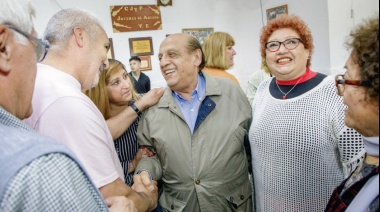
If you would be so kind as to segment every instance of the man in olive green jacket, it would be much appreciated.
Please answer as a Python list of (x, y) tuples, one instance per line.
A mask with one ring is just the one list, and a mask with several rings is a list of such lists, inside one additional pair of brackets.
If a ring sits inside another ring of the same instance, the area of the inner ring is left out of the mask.
[(157, 105), (148, 109), (142, 119), (138, 131), (139, 144), (153, 147), (157, 153), (156, 157), (142, 159), (137, 168), (137, 173), (148, 172), (154, 180), (163, 179), (163, 193), (160, 199), (160, 203), (164, 211), (215, 212), (229, 212), (233, 211), (246, 212), (253, 211), (251, 198), (252, 192), (249, 180), (247, 155), (244, 146), (244, 139), (250, 126), (251, 116), (251, 108), (242, 90), (230, 80), (211, 77), (201, 71), (204, 66), (204, 57), (199, 42), (192, 36), (185, 34), (170, 35), (161, 45), (159, 55), (161, 71), (169, 87), (160, 101)]

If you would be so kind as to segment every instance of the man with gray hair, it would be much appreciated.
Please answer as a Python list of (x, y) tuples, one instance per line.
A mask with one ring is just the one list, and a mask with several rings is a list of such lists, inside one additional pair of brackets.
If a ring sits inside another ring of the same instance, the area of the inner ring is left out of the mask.
[(44, 37), (50, 44), (50, 49), (44, 61), (38, 65), (38, 70), (34, 95), (32, 103), (35, 109), (31, 117), (26, 122), (35, 129), (45, 135), (51, 137), (68, 146), (79, 159), (104, 198), (115, 196), (124, 196), (132, 200), (139, 211), (149, 211), (154, 209), (157, 204), (157, 189), (156, 182), (151, 181), (147, 174), (135, 177), (134, 190), (124, 183), (124, 174), (116, 152), (111, 134), (101, 113), (91, 100), (82, 92), (98, 84), (100, 73), (109, 66), (107, 56), (110, 45), (109, 39), (100, 22), (93, 14), (87, 11), (78, 9), (64, 9), (53, 16), (50, 20), (45, 31)]
[(244, 140), (250, 125), (251, 115), (251, 108), (242, 90), (230, 80), (211, 77), (202, 70), (205, 64), (204, 57), (200, 43), (192, 36), (187, 34), (175, 34), (166, 38), (161, 44), (159, 55), (161, 72), (168, 85), (165, 93), (158, 104), (150, 108), (143, 117), (138, 130), (138, 138), (141, 145), (147, 145), (153, 147), (157, 152), (157, 158), (143, 158), (136, 169), (138, 173), (151, 174), (152, 178), (156, 180), (163, 179), (163, 193), (160, 199), (160, 204), (164, 211), (189, 211), (193, 212), (210, 211), (234, 211), (245, 212), (253, 210), (251, 198), (252, 192), (251, 185), (249, 180), (247, 155), (244, 146)]
[(108, 211), (107, 205), (111, 206), (110, 211), (137, 211), (132, 202), (124, 197), (111, 197), (104, 202), (101, 195), (87, 175), (81, 165), (76, 162), (76, 157), (64, 146), (38, 134), (20, 120), (30, 117), (33, 110), (31, 103), (36, 75), (36, 62), (43, 60), (49, 48), (48, 44), (37, 39), (32, 20), (34, 13), (30, 0), (0, 0), (0, 139), (0, 211)]

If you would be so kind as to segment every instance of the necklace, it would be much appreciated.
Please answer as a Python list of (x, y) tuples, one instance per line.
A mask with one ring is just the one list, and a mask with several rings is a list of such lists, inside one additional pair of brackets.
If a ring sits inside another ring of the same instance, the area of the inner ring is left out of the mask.
[(298, 81), (289, 92), (286, 93), (282, 91), (280, 87), (277, 82), (277, 81), (276, 79), (276, 84), (279, 90), (283, 95), (283, 99), (286, 100), (287, 99), (287, 95), (293, 91), (293, 90), (299, 83), (303, 78), (303, 77), (298, 80)]

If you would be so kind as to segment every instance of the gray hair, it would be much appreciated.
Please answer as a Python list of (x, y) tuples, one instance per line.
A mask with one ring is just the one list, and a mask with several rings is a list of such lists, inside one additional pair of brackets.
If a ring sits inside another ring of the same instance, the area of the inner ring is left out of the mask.
[(92, 12), (80, 9), (64, 9), (57, 13), (52, 17), (48, 23), (47, 27), (44, 34), (44, 39), (48, 41), (51, 45), (51, 49), (55, 49), (59, 51), (63, 50), (67, 45), (76, 27), (79, 27), (86, 31), (89, 34), (91, 41), (95, 41), (99, 36), (102, 31), (102, 25), (101, 23)]
[(203, 70), (206, 64), (205, 55), (203, 51), (201, 43), (193, 36), (189, 36), (188, 42), (186, 48), (187, 46), (188, 53), (190, 54), (196, 51), (196, 50), (200, 50), (202, 55), (201, 62), (201, 64), (199, 66), (199, 72)]
[[(0, 0), (0, 24), (8, 24), (14, 26), (27, 33), (32, 33), (34, 27), (32, 18), (35, 17), (35, 10), (30, 0)], [(15, 33), (17, 41), (23, 43), (27, 42), (27, 39), (18, 33)]]

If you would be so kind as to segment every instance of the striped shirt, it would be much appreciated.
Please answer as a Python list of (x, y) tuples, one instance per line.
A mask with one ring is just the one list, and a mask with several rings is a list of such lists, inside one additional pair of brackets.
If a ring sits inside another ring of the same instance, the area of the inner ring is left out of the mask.
[(139, 148), (139, 145), (137, 141), (137, 130), (140, 118), (139, 116), (134, 123), (129, 127), (129, 129), (124, 132), (120, 137), (115, 140), (114, 144), (124, 172), (125, 178), (125, 183), (130, 186), (134, 185), (133, 184), (133, 178), (134, 172), (129, 173), (128, 175), (130, 162), (134, 159)]

